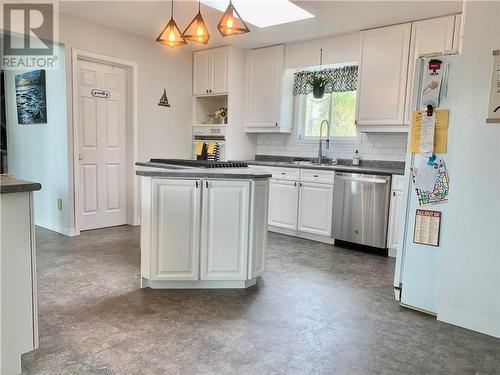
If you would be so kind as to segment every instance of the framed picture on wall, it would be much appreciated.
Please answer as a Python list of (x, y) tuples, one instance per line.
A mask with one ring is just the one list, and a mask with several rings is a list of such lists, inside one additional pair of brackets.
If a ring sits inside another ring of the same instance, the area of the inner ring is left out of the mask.
[(47, 124), (46, 85), (45, 70), (35, 70), (15, 75), (16, 104), (17, 106), (17, 116), (19, 125)]

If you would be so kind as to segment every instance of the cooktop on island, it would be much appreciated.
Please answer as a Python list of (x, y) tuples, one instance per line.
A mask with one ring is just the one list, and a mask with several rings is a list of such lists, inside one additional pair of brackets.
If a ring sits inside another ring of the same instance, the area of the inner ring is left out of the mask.
[(209, 160), (200, 160), (178, 159), (157, 159), (154, 158), (150, 159), (150, 163), (158, 163), (184, 166), (202, 168), (241, 168), (248, 167), (248, 164), (243, 162), (237, 161), (230, 161), (226, 162)]

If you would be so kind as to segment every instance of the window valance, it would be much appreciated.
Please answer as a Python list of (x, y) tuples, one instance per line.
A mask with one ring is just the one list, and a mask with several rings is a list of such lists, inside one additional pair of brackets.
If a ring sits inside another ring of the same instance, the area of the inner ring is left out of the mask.
[(357, 88), (358, 66), (354, 65), (350, 66), (346, 66), (341, 68), (324, 69), (320, 71), (304, 71), (295, 73), (293, 91), (293, 95), (306, 95), (312, 92), (313, 88), (310, 81), (313, 76), (320, 74), (328, 80), (325, 90), (326, 93), (336, 92), (355, 91)]

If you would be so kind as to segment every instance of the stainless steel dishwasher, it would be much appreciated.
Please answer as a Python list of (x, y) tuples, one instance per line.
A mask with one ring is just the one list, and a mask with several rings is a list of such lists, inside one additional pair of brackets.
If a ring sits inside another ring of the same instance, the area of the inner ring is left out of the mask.
[(333, 223), (334, 239), (385, 249), (387, 245), (387, 227), (388, 223), (391, 177), (389, 176), (336, 172), (334, 184)]

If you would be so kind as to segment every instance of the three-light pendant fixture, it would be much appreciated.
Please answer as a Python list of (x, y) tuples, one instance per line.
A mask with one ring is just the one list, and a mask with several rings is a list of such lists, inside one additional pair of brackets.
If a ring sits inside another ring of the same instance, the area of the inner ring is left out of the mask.
[[(171, 18), (156, 40), (157, 41), (169, 47), (175, 47), (188, 44), (186, 40), (192, 41), (206, 45), (210, 39), (210, 35), (207, 27), (201, 14), (200, 4), (200, 0), (198, 1), (199, 5), (197, 14), (182, 33), (180, 31), (173, 17), (173, 4), (174, 0), (171, 0)], [(237, 11), (230, 0), (227, 8), (219, 22), (217, 27), (222, 37), (246, 33), (250, 31), (246, 24)]]

